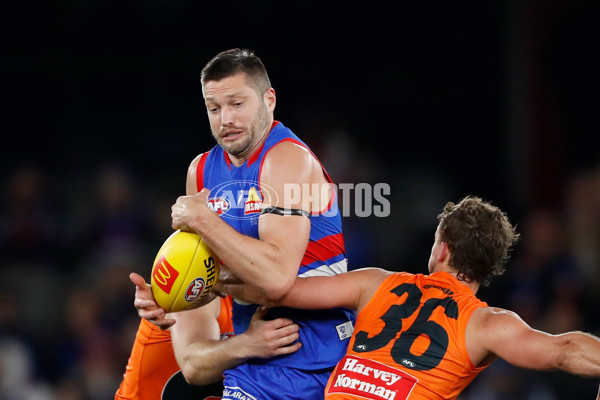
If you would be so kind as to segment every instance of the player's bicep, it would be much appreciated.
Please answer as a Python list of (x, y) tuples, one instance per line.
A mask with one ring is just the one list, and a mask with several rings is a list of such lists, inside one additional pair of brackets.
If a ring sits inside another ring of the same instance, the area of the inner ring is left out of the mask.
[(262, 214), (259, 218), (259, 239), (276, 247), (280, 253), (284, 255), (286, 259), (285, 265), (289, 266), (295, 276), (308, 244), (311, 223), (309, 218), (303, 215), (282, 215), (274, 213)]
[(489, 351), (513, 365), (523, 368), (543, 370), (553, 368), (556, 364), (556, 358), (559, 354), (561, 349), (560, 341), (554, 336), (532, 328), (515, 313), (507, 310), (497, 310), (489, 314), (484, 323), (481, 333), (485, 339), (485, 345)]
[(189, 346), (195, 343), (206, 341), (215, 341), (220, 339), (220, 328), (217, 319), (220, 308), (220, 298), (217, 297), (212, 301), (204, 306), (176, 313), (169, 314), (169, 316), (177, 321), (170, 329), (173, 346), (178, 361), (180, 361), (180, 356), (185, 354)]

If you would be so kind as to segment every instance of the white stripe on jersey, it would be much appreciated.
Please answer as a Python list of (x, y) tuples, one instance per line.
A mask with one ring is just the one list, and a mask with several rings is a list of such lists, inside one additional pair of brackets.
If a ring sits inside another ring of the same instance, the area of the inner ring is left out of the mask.
[(348, 263), (347, 259), (345, 259), (330, 265), (325, 264), (318, 267), (305, 272), (299, 275), (299, 277), (322, 276), (330, 276), (342, 273), (347, 272), (347, 267)]

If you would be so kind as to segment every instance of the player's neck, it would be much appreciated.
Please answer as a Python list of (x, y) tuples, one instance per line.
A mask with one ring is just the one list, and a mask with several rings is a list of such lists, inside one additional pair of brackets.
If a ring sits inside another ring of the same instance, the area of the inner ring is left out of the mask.
[(435, 272), (443, 271), (451, 275), (456, 279), (462, 284), (466, 286), (475, 294), (476, 294), (480, 286), (478, 282), (474, 281), (470, 282), (459, 276), (458, 275), (457, 271), (445, 263), (437, 265)]

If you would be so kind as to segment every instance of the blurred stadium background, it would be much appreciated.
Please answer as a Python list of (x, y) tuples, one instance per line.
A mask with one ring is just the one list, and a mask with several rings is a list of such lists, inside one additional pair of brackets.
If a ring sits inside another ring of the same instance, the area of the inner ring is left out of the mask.
[[(5, 97), (0, 164), (1, 203), (0, 212), (0, 400), (100, 400), (112, 398), (121, 378), (139, 319), (132, 304), (134, 290), (127, 276), (133, 270), (148, 277), (154, 253), (170, 232), (170, 206), (183, 191), (187, 166), (194, 156), (213, 146), (197, 77), (204, 63), (219, 51), (234, 47), (252, 47), (265, 62), (278, 96), (277, 117), (311, 145), (337, 183), (390, 183), (390, 217), (343, 218), (351, 267), (374, 265), (396, 270), (424, 273), (439, 210), (445, 202), (473, 193), (504, 208), (523, 234), (504, 277), (479, 293), (490, 304), (515, 309), (532, 326), (552, 332), (580, 329), (600, 335), (600, 151), (597, 144), (598, 126), (600, 3), (594, 0), (515, 0), (484, 2), (369, 2), (193, 2), (188, 0), (103, 2), (66, 0), (59, 2), (12, 2), (3, 7), (2, 89)], [(518, 370), (499, 361), (478, 378), (461, 400), (544, 400), (593, 398), (599, 382), (552, 372), (542, 373)]]

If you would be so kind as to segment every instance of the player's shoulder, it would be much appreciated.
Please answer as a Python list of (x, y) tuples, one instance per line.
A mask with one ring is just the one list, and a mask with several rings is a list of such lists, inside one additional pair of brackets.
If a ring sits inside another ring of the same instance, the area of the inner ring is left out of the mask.
[(205, 162), (210, 153), (210, 150), (199, 154), (193, 158), (189, 165), (188, 169), (188, 173), (189, 175), (193, 175), (195, 176), (199, 165), (201, 162)]
[(362, 267), (353, 269), (344, 274), (339, 274), (348, 278), (345, 279), (350, 279), (358, 282), (366, 286), (373, 287), (378, 286), (384, 281), (391, 276), (397, 273), (393, 271), (389, 271), (379, 267), (370, 266), (366, 267)]
[(312, 162), (315, 158), (311, 151), (305, 146), (294, 141), (284, 140), (272, 146), (265, 155), (265, 161), (273, 161), (278, 162), (282, 161), (289, 162)]
[(291, 141), (282, 141), (273, 146), (265, 155), (263, 162), (261, 174), (261, 180), (274, 178), (281, 177), (286, 180), (292, 180), (297, 179), (302, 182), (310, 182), (316, 177), (321, 176), (322, 167), (320, 163), (309, 149), (302, 145)]
[(508, 327), (513, 323), (522, 321), (518, 314), (510, 310), (496, 307), (484, 306), (476, 309), (473, 313), (470, 319), (469, 324), (476, 328), (479, 331), (484, 332), (491, 332)]
[[(205, 161), (210, 152), (211, 151), (207, 151), (200, 154), (193, 158), (188, 167), (186, 177), (186, 193), (191, 194), (195, 193), (201, 189), (197, 187), (198, 183), (197, 181), (198, 177), (198, 170), (200, 163)], [(202, 170), (200, 173), (202, 174)]]

